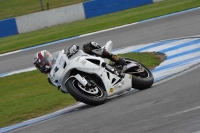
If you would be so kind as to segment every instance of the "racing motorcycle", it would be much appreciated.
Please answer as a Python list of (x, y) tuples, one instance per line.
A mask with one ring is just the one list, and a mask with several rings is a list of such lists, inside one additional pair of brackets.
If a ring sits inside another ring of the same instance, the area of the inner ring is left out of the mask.
[[(93, 56), (85, 53), (81, 50), (77, 50), (74, 54), (70, 56), (66, 56), (66, 53), (63, 51), (58, 55), (54, 66), (55, 70), (51, 73), (54, 83), (60, 84), (63, 91), (67, 92), (77, 100), (90, 105), (99, 105), (104, 103), (107, 98), (124, 93), (125, 91), (129, 91), (133, 88), (139, 90), (143, 90), (151, 87), (154, 81), (153, 75), (149, 69), (139, 62), (131, 59), (125, 58), (127, 65), (127, 69), (122, 72), (122, 66), (117, 65), (114, 63), (110, 63), (109, 59), (104, 59), (100, 57)], [(108, 41), (103, 47), (110, 52), (113, 46), (112, 41)]]

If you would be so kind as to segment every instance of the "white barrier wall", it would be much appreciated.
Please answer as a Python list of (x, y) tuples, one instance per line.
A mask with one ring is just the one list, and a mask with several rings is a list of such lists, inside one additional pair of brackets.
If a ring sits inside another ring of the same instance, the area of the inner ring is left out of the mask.
[(154, 4), (156, 2), (164, 1), (165, 0), (153, 0)]
[(47, 27), (53, 26), (61, 24), (68, 23), (79, 20), (81, 20), (85, 19), (85, 15), (84, 10), (82, 3), (78, 4), (77, 4), (69, 6), (58, 8), (40, 12), (35, 13), (22, 16), (16, 17), (16, 21), (18, 32), (19, 33), (23, 33), (33, 31)]

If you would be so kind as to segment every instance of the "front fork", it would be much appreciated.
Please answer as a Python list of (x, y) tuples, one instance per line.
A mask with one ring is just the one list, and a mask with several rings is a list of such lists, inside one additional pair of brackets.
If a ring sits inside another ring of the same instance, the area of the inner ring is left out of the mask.
[(79, 74), (76, 74), (74, 77), (84, 86), (86, 86), (88, 83), (88, 81), (83, 77)]

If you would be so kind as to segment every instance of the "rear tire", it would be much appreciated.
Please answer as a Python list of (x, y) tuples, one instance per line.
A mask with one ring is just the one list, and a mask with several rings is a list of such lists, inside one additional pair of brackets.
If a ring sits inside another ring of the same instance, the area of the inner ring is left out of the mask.
[(154, 81), (154, 78), (150, 70), (142, 64), (136, 61), (131, 59), (125, 58), (125, 59), (128, 64), (129, 61), (129, 63), (133, 61), (138, 63), (139, 64), (144, 68), (144, 72), (137, 74), (131, 74), (132, 76), (132, 87), (139, 90), (144, 90), (149, 88), (153, 85)]
[[(75, 78), (70, 78), (65, 84), (66, 87), (69, 93), (78, 101), (80, 101), (89, 105), (96, 105), (94, 106), (99, 105), (105, 103), (106, 97), (107, 99), (107, 94), (104, 89), (100, 86), (98, 85), (94, 88), (88, 88), (81, 85), (77, 79)], [(93, 91), (92, 93), (93, 89), (94, 89), (94, 93), (93, 95)], [(92, 91), (89, 90), (92, 89)]]

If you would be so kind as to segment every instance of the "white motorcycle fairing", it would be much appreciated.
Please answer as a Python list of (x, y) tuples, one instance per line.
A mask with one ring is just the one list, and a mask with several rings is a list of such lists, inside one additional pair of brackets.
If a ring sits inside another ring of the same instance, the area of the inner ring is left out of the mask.
[[(109, 60), (94, 56), (86, 54), (81, 50), (77, 50), (77, 52), (68, 58), (68, 57), (64, 50), (57, 53), (55, 57), (53, 65), (51, 71), (48, 75), (52, 83), (56, 86), (60, 86), (63, 91), (67, 92), (71, 95), (77, 100), (91, 105), (96, 105), (103, 104), (107, 98), (115, 95), (120, 94), (133, 88), (140, 90), (143, 90), (151, 87), (153, 83), (154, 79), (152, 74), (150, 70), (140, 63), (134, 60), (126, 58), (125, 59), (127, 65), (127, 69), (123, 72), (121, 66), (117, 66), (116, 64), (108, 64)], [(112, 43), (113, 42), (109, 41), (103, 46), (107, 51), (111, 51), (112, 47)]]
[(69, 78), (74, 77), (84, 86), (88, 83), (87, 82), (82, 76), (81, 79), (79, 74), (75, 75), (70, 75), (71, 71), (75, 69), (79, 71), (84, 72), (89, 74), (93, 74), (100, 78), (102, 81), (104, 85), (108, 97), (114, 95), (118, 94), (125, 91), (130, 90), (132, 87), (131, 75), (127, 74), (122, 78), (117, 75), (112, 73), (106, 69), (103, 65), (104, 61), (101, 57), (97, 57), (89, 55), (85, 53), (81, 50), (80, 50), (70, 58), (68, 58), (66, 54), (62, 51), (59, 53), (55, 63), (49, 77), (53, 84), (57, 86), (61, 86), (63, 91), (67, 92), (67, 88), (65, 87), (65, 83)]

